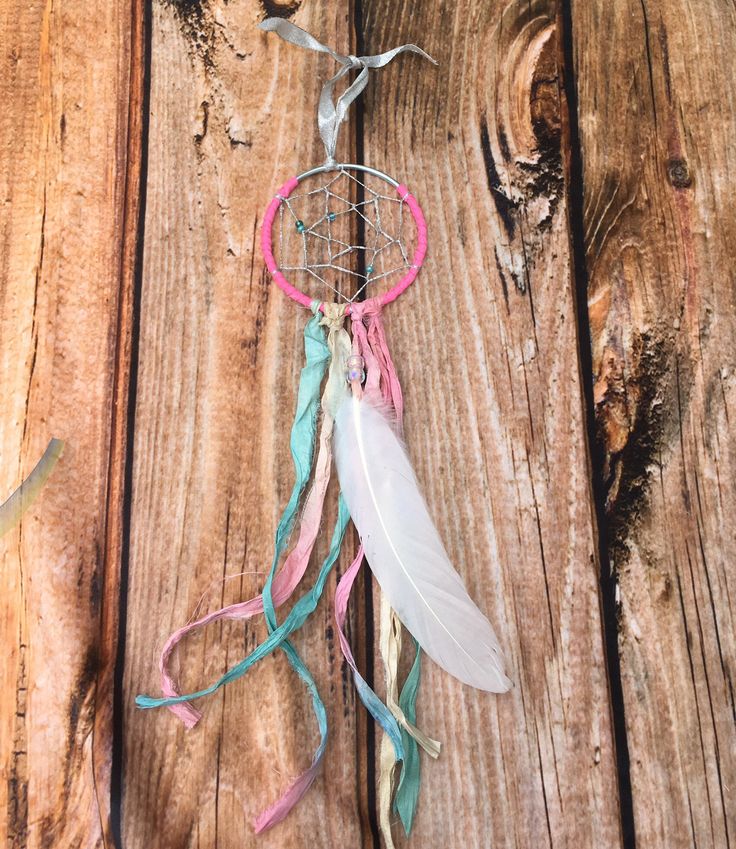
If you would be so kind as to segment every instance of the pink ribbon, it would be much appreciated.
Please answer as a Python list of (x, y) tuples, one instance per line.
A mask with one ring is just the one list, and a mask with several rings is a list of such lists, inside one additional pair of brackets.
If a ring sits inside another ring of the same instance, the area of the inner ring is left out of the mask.
[[(323, 423), (313, 485), (304, 507), (298, 541), (274, 579), (272, 590), (274, 607), (278, 607), (289, 598), (305, 573), (319, 530), (325, 495), (330, 477), (332, 455), (329, 435)], [(263, 597), (259, 595), (249, 600), (233, 604), (212, 612), (180, 628), (169, 637), (164, 646), (159, 663), (162, 691), (165, 697), (181, 695), (170, 671), (171, 654), (178, 643), (191, 632), (221, 619), (247, 619), (263, 612)], [(181, 702), (168, 707), (189, 728), (193, 728), (202, 716), (190, 703)]]

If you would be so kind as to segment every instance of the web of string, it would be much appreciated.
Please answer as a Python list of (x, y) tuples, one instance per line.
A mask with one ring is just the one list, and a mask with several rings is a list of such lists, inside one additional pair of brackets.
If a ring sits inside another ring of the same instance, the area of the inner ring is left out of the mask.
[[(404, 240), (404, 201), (395, 196), (385, 195), (376, 191), (356, 176), (343, 169), (338, 169), (324, 185), (282, 199), (279, 209), (279, 257), (284, 260), (284, 227), (302, 225), (301, 264), (280, 264), (280, 271), (306, 272), (348, 303), (355, 301), (369, 285), (404, 271), (412, 266)], [(332, 226), (341, 216), (356, 214), (364, 223), (365, 244), (350, 244), (337, 237)], [(295, 208), (296, 201), (305, 198), (314, 198), (322, 194), (321, 211), (314, 222), (302, 221)], [(352, 296), (348, 297), (326, 279), (330, 271), (356, 278), (359, 286)], [(398, 204), (398, 220), (395, 225), (395, 236), (385, 230), (381, 218), (381, 204)], [(353, 201), (337, 191), (336, 184), (343, 176), (357, 185), (359, 195), (362, 186), (362, 200)], [(358, 271), (350, 267), (349, 255), (361, 251), (365, 252)], [(309, 246), (320, 245), (326, 249), (326, 256), (315, 257)], [(385, 257), (399, 264), (387, 269), (383, 267)], [(372, 207), (373, 218), (368, 214)]]

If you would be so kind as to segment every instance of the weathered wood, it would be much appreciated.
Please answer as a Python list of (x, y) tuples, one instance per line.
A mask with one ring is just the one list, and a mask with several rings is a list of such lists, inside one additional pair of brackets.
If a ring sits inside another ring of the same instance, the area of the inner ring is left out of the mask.
[(3, 58), (0, 93), (2, 99), (0, 173), (3, 202), (0, 260), (0, 498), (4, 498), (37, 461), (51, 434), (66, 441), (65, 454), (35, 505), (0, 542), (0, 624), (2, 697), (0, 711), (0, 842), (10, 847), (111, 845), (109, 826), (113, 664), (116, 645), (122, 477), (129, 348), (129, 314), (138, 191), (140, 94), (140, 17), (133, 3), (109, 2), (91, 17), (88, 6), (73, 1), (64, 5), (0, 3)]
[(609, 553), (620, 591), (619, 638), (637, 845), (648, 848), (729, 847), (736, 836), (736, 737), (732, 673), (736, 652), (734, 639), (736, 472), (734, 425), (736, 335), (733, 268), (736, 257), (736, 219), (733, 214), (734, 132), (736, 18), (733, 8), (718, 2), (620, 2), (572, 2), (573, 39), (584, 177), (584, 222), (597, 423), (605, 460)]
[[(203, 592), (207, 609), (251, 596), (260, 590), (271, 560), (274, 529), (293, 482), (288, 440), (303, 352), (302, 333), (308, 314), (287, 300), (266, 275), (257, 241), (261, 217), (274, 191), (285, 179), (323, 156), (314, 125), (324, 58), (284, 44), (254, 29), (263, 9), (255, 2), (224, 5), (155, 3), (153, 10), (151, 118), (134, 453), (133, 501), (125, 685), (126, 715), (123, 834), (125, 846), (359, 846), (370, 839), (357, 810), (365, 785), (356, 769), (356, 704), (333, 638), (332, 607), (326, 601), (295, 640), (325, 697), (332, 729), (324, 767), (308, 798), (280, 827), (256, 838), (250, 822), (305, 766), (318, 739), (309, 696), (280, 653), (203, 703), (202, 723), (189, 732), (167, 711), (137, 711), (132, 703), (136, 692), (158, 692), (157, 655), (166, 636), (189, 618)], [(213, 681), (266, 635), (261, 621), (215, 626), (186, 641), (178, 651), (185, 689)], [(329, 43), (350, 44), (347, 8), (313, 3), (296, 14), (296, 21)], [(221, 584), (220, 579), (243, 572), (242, 578)], [(325, 593), (334, 592), (334, 576)]]
[(400, 845), (490, 847), (614, 847), (620, 844), (616, 777), (599, 606), (597, 543), (589, 480), (567, 221), (566, 180), (561, 146), (569, 143), (559, 63), (559, 29), (555, 3), (459, 3), (453, 7), (372, 2), (364, 3), (366, 52), (409, 40), (421, 44), (441, 63), (436, 70), (408, 61), (399, 73), (381, 72), (366, 95), (365, 160), (405, 179), (425, 208), (430, 230), (430, 256), (417, 285), (386, 312), (388, 329), (407, 394), (407, 443), (456, 566), (497, 627), (517, 687), (507, 696), (497, 697), (464, 688), (428, 661), (421, 702), (421, 722), (446, 745), (438, 763), (424, 763), (424, 787), (414, 834)]
[[(139, 301), (133, 311), (145, 72), (142, 4), (115, 1), (91, 13), (77, 1), (26, 5), (0, 0), (2, 57), (0, 316), (0, 500), (29, 472), (52, 434), (67, 441), (65, 455), (37, 503), (0, 545), (0, 840), (10, 847), (110, 846), (112, 703), (122, 540), (130, 556), (123, 703), (123, 848), (376, 846), (373, 727), (356, 698), (335, 644), (330, 602), (295, 639), (314, 672), (330, 714), (331, 736), (325, 767), (308, 798), (279, 828), (256, 839), (250, 821), (302, 769), (317, 738), (309, 698), (280, 654), (205, 703), (202, 724), (188, 733), (169, 712), (136, 711), (134, 695), (158, 690), (157, 658), (163, 639), (202, 602), (207, 608), (248, 597), (262, 587), (277, 519), (292, 484), (288, 436), (302, 354), (304, 315), (267, 280), (256, 241), (266, 202), (283, 178), (323, 158), (314, 118), (321, 82), (334, 71), (329, 58), (284, 45), (254, 29), (265, 14), (286, 14), (328, 43), (368, 53), (413, 40), (440, 60), (437, 70), (409, 55), (373, 76), (356, 121), (343, 131), (342, 148), (405, 180), (423, 204), (430, 229), (430, 256), (418, 282), (386, 315), (390, 342), (406, 389), (408, 444), (449, 551), (501, 636), (517, 688), (502, 698), (464, 689), (426, 661), (419, 723), (446, 744), (439, 762), (423, 761), (424, 784), (414, 835), (399, 846), (612, 848), (634, 842), (622, 835), (599, 594), (598, 541), (586, 431), (576, 316), (568, 196), (583, 224), (593, 380), (605, 515), (602, 531), (619, 589), (619, 645), (627, 746), (618, 755), (625, 790), (629, 757), (636, 845), (645, 849), (730, 846), (736, 833), (736, 749), (733, 688), (736, 477), (733, 441), (736, 333), (733, 273), (736, 225), (732, 210), (736, 16), (726, 5), (707, 0), (693, 8), (682, 0), (493, 2), (316, 4), (155, 0), (152, 11), (148, 186)], [(178, 653), (185, 688), (211, 681), (265, 636), (263, 625), (230, 623), (187, 640)], [(362, 669), (377, 670), (372, 599), (357, 593), (351, 623)], [(567, 129), (560, 6), (569, 18), (579, 137)], [(126, 470), (132, 482), (129, 538), (124, 537), (122, 491)], [(583, 185), (570, 185), (567, 163), (582, 155)], [(134, 421), (127, 419), (130, 376), (136, 385)]]

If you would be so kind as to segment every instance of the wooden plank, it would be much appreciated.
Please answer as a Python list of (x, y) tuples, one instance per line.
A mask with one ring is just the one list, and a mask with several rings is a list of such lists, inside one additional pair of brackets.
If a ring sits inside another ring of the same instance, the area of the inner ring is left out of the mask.
[(646, 848), (727, 847), (736, 837), (736, 737), (732, 673), (736, 652), (734, 618), (736, 539), (732, 525), (736, 506), (734, 435), (736, 388), (733, 268), (736, 255), (736, 220), (730, 210), (734, 167), (736, 18), (732, 7), (708, 0), (695, 6), (678, 0), (639, 0), (617, 4), (572, 2), (573, 40), (584, 173), (583, 207), (597, 423), (605, 460), (609, 552), (620, 590), (619, 639), (637, 846)]
[(1, 39), (3, 46), (0, 176), (3, 201), (0, 261), (0, 498), (4, 498), (32, 468), (52, 434), (66, 441), (65, 454), (36, 504), (0, 543), (1, 739), (0, 842), (9, 847), (110, 845), (110, 781), (112, 738), (112, 681), (117, 629), (120, 524), (130, 306), (138, 182), (141, 79), (139, 74), (140, 20), (137, 7), (127, 2), (110, 2), (91, 16), (87, 6), (74, 0), (63, 5), (0, 3)]
[[(369, 841), (357, 807), (365, 789), (356, 767), (356, 703), (335, 645), (331, 604), (324, 603), (295, 641), (313, 671), (328, 708), (332, 735), (323, 770), (305, 802), (279, 827), (256, 838), (250, 822), (306, 765), (318, 738), (309, 698), (280, 653), (202, 704), (204, 719), (189, 732), (167, 711), (137, 711), (132, 703), (136, 692), (158, 692), (157, 656), (166, 635), (188, 620), (204, 591), (206, 609), (253, 596), (261, 587), (271, 558), (274, 529), (293, 482), (288, 440), (303, 352), (302, 332), (307, 316), (269, 282), (257, 243), (261, 217), (276, 188), (301, 168), (323, 159), (315, 122), (320, 83), (330, 71), (323, 57), (284, 44), (254, 29), (263, 12), (258, 2), (223, 5), (158, 3), (153, 6), (152, 83), (144, 266), (135, 429), (130, 574), (125, 677), (126, 716), (123, 827), (124, 845), (153, 847), (226, 846), (290, 847), (339, 845), (360, 846)], [(266, 636), (262, 623), (217, 625), (186, 642), (178, 652), (185, 689), (211, 682)], [(346, 7), (310, 3), (294, 19), (326, 42), (348, 45), (351, 37)], [(243, 573), (243, 577), (221, 584), (222, 577)], [(325, 593), (334, 592), (334, 576)]]
[(405, 180), (425, 208), (430, 234), (430, 257), (415, 287), (387, 311), (388, 334), (407, 394), (407, 441), (432, 508), (457, 567), (497, 627), (517, 686), (509, 695), (497, 697), (464, 688), (428, 661), (421, 699), (421, 724), (446, 743), (440, 761), (424, 764), (424, 787), (414, 834), (399, 845), (489, 847), (613, 847), (620, 844), (616, 777), (599, 604), (596, 530), (590, 489), (567, 220), (567, 185), (563, 152), (569, 143), (559, 63), (560, 27), (553, 2), (512, 3), (398, 4), (369, 0), (364, 4), (366, 52), (375, 52), (408, 40), (420, 44), (440, 62), (436, 71), (412, 58), (376, 75), (367, 95), (364, 119), (366, 161)]

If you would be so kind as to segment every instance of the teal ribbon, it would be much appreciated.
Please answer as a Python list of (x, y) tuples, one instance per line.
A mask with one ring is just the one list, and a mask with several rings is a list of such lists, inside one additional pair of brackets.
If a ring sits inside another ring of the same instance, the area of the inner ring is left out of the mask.
[[(418, 800), (421, 780), (418, 742), (402, 727), (401, 734), (405, 755), (394, 799), (394, 809), (400, 816), (406, 835), (410, 834), (414, 819)], [(415, 639), (415, 659), (400, 694), (399, 705), (409, 723), (416, 724), (416, 705), (421, 673), (421, 648)]]
[(142, 708), (154, 708), (192, 700), (212, 694), (226, 684), (243, 676), (253, 664), (279, 647), (283, 648), (292, 666), (309, 689), (320, 728), (323, 749), (327, 733), (326, 712), (312, 676), (287, 639), (289, 635), (302, 626), (319, 602), (328, 575), (338, 556), (349, 514), (342, 521), (338, 518), (328, 554), (312, 589), (299, 599), (284, 622), (277, 626), (271, 592), (273, 578), (295, 520), (300, 499), (311, 474), (320, 397), (320, 388), (330, 357), (319, 315), (315, 309), (315, 314), (305, 327), (304, 340), (306, 363), (301, 372), (295, 419), (292, 427), (290, 444), (295, 471), (295, 480), (291, 495), (276, 530), (274, 557), (264, 590), (264, 608), (270, 633), (266, 640), (213, 684), (196, 692), (168, 698), (153, 698), (141, 695), (136, 698), (136, 704)]
[(376, 694), (357, 670), (353, 670), (353, 678), (355, 687), (364, 706), (388, 736), (394, 749), (397, 761), (403, 761), (407, 755), (407, 739), (416, 746), (415, 741), (401, 729), (392, 713)]
[[(307, 324), (305, 330), (305, 347), (306, 363), (302, 371), (297, 402), (297, 409), (291, 433), (290, 446), (295, 472), (295, 481), (290, 498), (277, 528), (273, 561), (262, 592), (264, 612), (269, 634), (273, 634), (278, 626), (272, 595), (272, 586), (276, 571), (293, 525), (301, 496), (310, 477), (313, 465), (316, 428), (320, 399), (320, 387), (331, 356), (322, 327), (318, 303), (313, 303), (313, 317)], [(310, 671), (288, 639), (284, 638), (280, 646), (294, 670), (305, 684), (311, 696), (320, 734), (320, 741), (313, 762), (317, 763), (324, 753), (327, 740), (328, 730), (326, 710)], [(335, 560), (339, 554), (343, 534), (339, 533), (335, 546)], [(324, 584), (324, 579), (315, 600), (315, 606), (321, 595)], [(325, 581), (329, 572), (329, 567), (324, 576)]]

